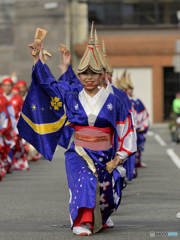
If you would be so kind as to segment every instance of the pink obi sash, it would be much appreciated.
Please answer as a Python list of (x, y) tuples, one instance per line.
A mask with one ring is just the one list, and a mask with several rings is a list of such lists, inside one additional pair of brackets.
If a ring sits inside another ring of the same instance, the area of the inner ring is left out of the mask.
[(101, 150), (106, 150), (111, 148), (111, 138), (112, 128), (109, 127), (105, 128), (100, 128), (89, 126), (79, 126), (71, 125), (71, 127), (74, 127), (75, 131), (75, 137), (74, 144), (81, 147), (96, 151)]

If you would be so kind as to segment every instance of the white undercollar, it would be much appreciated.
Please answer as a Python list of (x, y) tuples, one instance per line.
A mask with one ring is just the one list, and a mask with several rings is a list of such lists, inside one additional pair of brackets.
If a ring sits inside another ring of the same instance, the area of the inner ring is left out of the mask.
[(110, 93), (114, 94), (114, 92), (112, 86), (107, 78), (106, 79), (105, 77), (104, 82), (107, 86), (106, 85), (106, 90)]
[(97, 94), (92, 97), (88, 95), (84, 89), (82, 90), (88, 101), (91, 106), (92, 109), (95, 105), (97, 101), (102, 93), (104, 89), (103, 87), (101, 88), (100, 89), (97, 93), (95, 93)]
[(9, 102), (14, 95), (14, 93), (12, 92), (8, 95), (5, 94), (5, 92), (3, 92), (3, 96), (6, 97), (6, 98)]

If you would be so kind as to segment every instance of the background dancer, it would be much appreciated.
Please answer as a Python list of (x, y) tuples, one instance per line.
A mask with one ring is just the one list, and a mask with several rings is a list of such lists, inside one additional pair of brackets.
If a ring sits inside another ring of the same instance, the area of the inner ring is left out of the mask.
[(6, 99), (6, 98), (1, 95), (0, 96), (0, 180), (4, 177), (6, 173), (10, 173), (12, 170), (12, 163), (10, 158), (8, 154), (9, 154), (11, 146), (13, 143), (13, 136), (11, 120), (7, 110), (8, 108), (8, 103)]
[[(13, 156), (13, 169), (16, 170), (26, 170), (29, 168), (27, 159), (26, 154), (25, 148), (24, 148), (22, 140), (19, 135), (15, 125), (14, 130), (14, 137), (15, 145), (12, 150)], [(13, 84), (12, 80), (9, 78), (2, 80), (2, 87), (4, 91), (3, 96), (10, 102), (13, 107), (15, 111), (15, 115), (16, 123), (17, 124), (23, 104), (24, 101), (23, 100), (21, 96), (12, 92)]]
[(148, 130), (150, 122), (149, 117), (149, 115), (145, 107), (140, 99), (133, 96), (133, 91), (134, 87), (130, 78), (130, 74), (129, 73), (125, 79), (128, 87), (126, 91), (132, 102), (134, 108), (136, 112), (136, 121), (137, 139), (137, 150), (135, 162), (136, 163), (136, 167), (147, 167), (147, 165), (141, 161), (142, 151), (144, 151), (144, 147), (146, 139), (146, 134)]
[(20, 95), (23, 99), (24, 101), (26, 97), (28, 92), (27, 89), (27, 85), (26, 81), (22, 80), (21, 80), (17, 82), (17, 86), (18, 86), (20, 91)]

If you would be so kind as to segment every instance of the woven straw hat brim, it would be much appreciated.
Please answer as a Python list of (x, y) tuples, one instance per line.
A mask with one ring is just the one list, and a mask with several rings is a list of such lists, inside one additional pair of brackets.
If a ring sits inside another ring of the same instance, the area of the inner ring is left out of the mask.
[(103, 56), (102, 52), (100, 48), (98, 39), (97, 34), (97, 32), (95, 28), (95, 47), (97, 52), (102, 65), (105, 70), (108, 68), (107, 62), (105, 60)]
[(120, 81), (119, 79), (119, 88), (127, 90), (128, 88), (128, 86), (126, 82), (124, 77), (121, 77)]
[(105, 60), (103, 56), (100, 48), (99, 45), (95, 45), (96, 49), (97, 52), (102, 65), (105, 70), (107, 70), (108, 66), (106, 61)]
[(129, 74), (127, 78), (126, 77), (126, 82), (129, 87), (129, 88), (134, 89), (134, 87), (131, 80)]
[(105, 60), (107, 67), (106, 72), (112, 74), (113, 72), (113, 70), (107, 55), (106, 52), (104, 40), (102, 40), (102, 53), (103, 57)]
[(106, 70), (106, 72), (112, 74), (113, 73), (113, 69), (111, 65), (107, 56), (107, 55), (103, 57), (106, 59), (107, 65), (108, 66)]
[(78, 68), (77, 71), (78, 73), (82, 73), (83, 72), (88, 68), (90, 68), (93, 72), (98, 73), (102, 73), (103, 69), (103, 67), (100, 60), (97, 52), (96, 49), (93, 44), (88, 44), (88, 45), (84, 54), (82, 58)]

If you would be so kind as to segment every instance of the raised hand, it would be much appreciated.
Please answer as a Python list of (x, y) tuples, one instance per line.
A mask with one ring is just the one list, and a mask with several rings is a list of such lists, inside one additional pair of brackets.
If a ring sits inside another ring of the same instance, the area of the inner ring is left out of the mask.
[(34, 42), (35, 43), (29, 44), (29, 48), (31, 53), (33, 57), (37, 57), (39, 55), (41, 43), (40, 41), (35, 39)]
[(39, 58), (44, 65), (45, 61), (44, 63), (43, 52), (43, 45), (42, 43), (40, 47)]
[(71, 56), (69, 52), (70, 51), (65, 51), (63, 52), (62, 53), (62, 57), (64, 64), (68, 67), (71, 63)]
[(60, 61), (60, 64), (58, 66), (61, 70), (61, 75), (65, 73), (68, 69), (68, 68), (63, 61)]
[(39, 59), (39, 55), (40, 51), (41, 43), (40, 41), (35, 39), (33, 44), (29, 44), (29, 48), (32, 56), (33, 56), (33, 60), (34, 64), (35, 65)]

